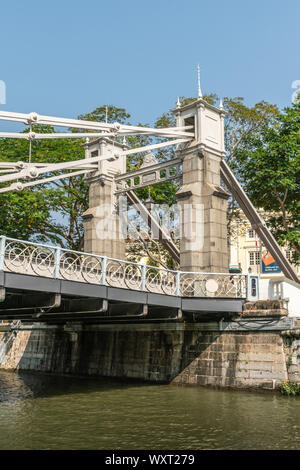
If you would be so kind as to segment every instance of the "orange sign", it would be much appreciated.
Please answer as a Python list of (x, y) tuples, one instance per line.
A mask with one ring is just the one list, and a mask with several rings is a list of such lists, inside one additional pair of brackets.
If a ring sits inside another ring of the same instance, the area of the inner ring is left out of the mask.
[(267, 266), (275, 262), (275, 260), (272, 256), (268, 251), (269, 250), (264, 249), (262, 252), (262, 257), (263, 263)]

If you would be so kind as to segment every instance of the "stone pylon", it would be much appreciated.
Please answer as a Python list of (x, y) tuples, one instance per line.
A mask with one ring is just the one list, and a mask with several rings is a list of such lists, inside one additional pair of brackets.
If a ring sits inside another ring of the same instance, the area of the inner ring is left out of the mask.
[(227, 215), (227, 202), (229, 195), (221, 186), (220, 177), (220, 163), (225, 154), (224, 143), (224, 113), (222, 104), (219, 109), (209, 104), (200, 97), (195, 101), (182, 107), (178, 101), (177, 107), (174, 111), (177, 118), (177, 126), (192, 126), (195, 133), (195, 139), (187, 145), (183, 144), (178, 150), (178, 155), (182, 157), (183, 163), (183, 184), (177, 195), (181, 221), (180, 240), (180, 269), (184, 271), (220, 272), (228, 272)]
[(101, 138), (85, 143), (86, 158), (89, 158), (104, 155), (111, 154), (112, 158), (108, 160), (103, 160), (98, 163), (98, 169), (86, 177), (86, 181), (89, 186), (89, 209), (83, 214), (84, 222), (84, 251), (113, 258), (121, 259), (125, 259), (125, 241), (122, 228), (122, 222), (119, 213), (120, 208), (115, 197), (114, 176), (120, 173), (126, 173), (126, 156), (114, 157), (124, 151), (126, 146), (122, 145), (107, 138)]

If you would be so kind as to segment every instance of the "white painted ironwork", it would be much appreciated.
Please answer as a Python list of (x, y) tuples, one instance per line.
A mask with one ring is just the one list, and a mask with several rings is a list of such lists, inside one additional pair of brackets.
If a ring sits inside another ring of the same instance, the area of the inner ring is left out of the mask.
[(230, 297), (235, 298), (246, 298), (247, 290), (247, 286), (245, 280), (245, 276), (238, 274), (210, 273), (181, 272), (181, 296), (203, 297), (226, 298)]
[(172, 239), (165, 231), (161, 226), (158, 221), (144, 205), (133, 191), (127, 189), (127, 196), (130, 201), (146, 223), (150, 225), (152, 230), (156, 236), (160, 241), (167, 250), (173, 259), (178, 263), (180, 262), (180, 254), (179, 250), (175, 244)]
[(141, 168), (137, 170), (120, 175), (115, 177), (116, 187), (116, 195), (127, 191), (144, 187), (180, 178), (182, 175), (181, 167), (182, 165), (182, 161), (179, 157), (165, 162), (157, 163), (151, 165), (141, 166)]
[[(99, 122), (40, 115), (33, 113), (26, 114), (2, 111), (0, 109), (0, 120), (20, 122), (30, 126), (30, 132), (21, 133), (11, 132), (0, 132), (0, 138), (17, 138), (31, 141), (43, 139), (64, 138), (86, 138), (113, 137), (113, 138), (131, 135), (149, 135), (159, 137), (175, 139), (124, 151), (113, 155), (110, 154), (68, 162), (52, 164), (37, 164), (21, 162), (12, 163), (0, 162), (0, 183), (6, 183), (16, 181), (8, 186), (0, 188), (0, 193), (11, 191), (20, 191), (28, 187), (85, 174), (97, 169), (97, 163), (104, 160), (110, 161), (125, 156), (141, 152), (154, 150), (172, 145), (177, 145), (185, 143), (191, 140), (195, 135), (191, 132), (187, 132), (191, 127), (178, 127), (157, 129), (139, 126), (124, 125), (116, 122), (112, 124)], [(31, 130), (33, 124), (51, 125), (58, 127), (66, 127), (76, 129), (80, 129), (80, 132), (59, 133), (55, 132), (51, 133), (36, 133)], [(50, 176), (44, 177), (42, 176), (54, 172), (60, 172)]]
[(220, 298), (237, 298), (242, 299), (247, 297), (247, 274), (202, 273), (184, 272), (165, 269), (138, 263), (130, 262), (72, 250), (5, 237), (0, 237), (0, 261), (2, 265), (1, 270), (22, 274), (69, 280), (129, 289), (177, 296), (205, 298), (209, 297)]
[[(52, 181), (72, 176), (78, 175), (80, 170), (83, 173), (87, 173), (94, 169), (88, 166), (106, 160), (111, 161), (119, 158), (123, 156), (131, 155), (142, 152), (180, 144), (188, 142), (191, 139), (176, 139), (123, 151), (114, 155), (110, 154), (97, 156), (74, 161), (54, 164), (47, 164), (43, 165), (20, 162), (17, 163), (15, 167), (16, 172), (0, 176), (0, 183), (23, 179), (28, 180), (35, 180), (27, 186), (32, 186), (36, 184), (41, 184), (50, 180), (44, 179), (35, 179), (42, 175), (51, 172), (71, 170), (78, 170), (77, 174), (63, 173), (51, 177), (51, 182)], [(26, 183), (19, 182), (0, 189), (0, 192), (5, 192), (10, 191), (21, 190), (26, 186), (22, 186)], [(4, 169), (9, 168), (5, 164)], [(2, 164), (0, 162), (0, 169)]]
[[(114, 136), (133, 135), (143, 134), (164, 137), (194, 137), (193, 133), (186, 132), (186, 128), (179, 127), (177, 128), (154, 128), (121, 124), (117, 122), (112, 124), (108, 123), (75, 119), (64, 118), (40, 115), (36, 113), (31, 113), (27, 114), (23, 113), (8, 112), (0, 110), (0, 120), (9, 121), (20, 122), (26, 125), (40, 124), (61, 127), (69, 127), (67, 128), (94, 130), (102, 131), (101, 136), (108, 136), (105, 133), (110, 131)], [(12, 133), (7, 137), (21, 138), (28, 138), (28, 136), (24, 137), (25, 133)], [(31, 136), (32, 140), (36, 138), (36, 134)], [(38, 134), (38, 138), (42, 138), (43, 134)], [(68, 136), (68, 138), (72, 136), (71, 132)], [(52, 136), (54, 134), (48, 134)]]

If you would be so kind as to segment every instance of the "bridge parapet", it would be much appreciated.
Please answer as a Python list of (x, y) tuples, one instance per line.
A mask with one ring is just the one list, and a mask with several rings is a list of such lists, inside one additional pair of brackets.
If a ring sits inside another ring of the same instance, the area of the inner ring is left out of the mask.
[(1, 236), (0, 241), (0, 270), (10, 272), (64, 280), (82, 282), (160, 294), (185, 297), (214, 298), (231, 298), (244, 299), (248, 298), (247, 292), (248, 288), (248, 275), (243, 274), (192, 272), (174, 271), (138, 263), (126, 261), (88, 253), (68, 250), (53, 246), (20, 240)]

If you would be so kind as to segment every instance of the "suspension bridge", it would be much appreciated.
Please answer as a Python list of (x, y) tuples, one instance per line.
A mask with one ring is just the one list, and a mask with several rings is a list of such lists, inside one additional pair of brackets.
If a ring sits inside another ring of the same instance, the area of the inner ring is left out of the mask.
[[(278, 244), (225, 161), (224, 132), (224, 113), (222, 101), (217, 109), (203, 99), (199, 82), (197, 100), (184, 106), (179, 101), (173, 111), (176, 116), (176, 127), (156, 128), (62, 118), (31, 113), (27, 114), (0, 111), (0, 120), (17, 122), (29, 126), (29, 132), (0, 132), (2, 138), (25, 139), (29, 141), (61, 138), (84, 139), (85, 159), (61, 163), (38, 163), (31, 162), (31, 153), (28, 161), (0, 162), (0, 193), (28, 190), (34, 186), (84, 174), (89, 188), (89, 208), (84, 215), (85, 240), (84, 253), (2, 236), (0, 247), (0, 286), (1, 290), (0, 319), (55, 322), (78, 319), (88, 321), (101, 320), (129, 321), (133, 319), (204, 319), (240, 313), (245, 301), (258, 299), (258, 276), (247, 274), (229, 274), (228, 268), (227, 225), (226, 218), (228, 194), (225, 187), (232, 193), (257, 233), (288, 279), (300, 283), (297, 275)], [(121, 235), (122, 216), (119, 201), (122, 196), (127, 198), (179, 266), (179, 270), (170, 270), (125, 260), (125, 242)], [(181, 239), (179, 248), (152, 213), (137, 197), (135, 190), (176, 179), (182, 183), (177, 195), (181, 215)], [(99, 212), (104, 205), (109, 205), (115, 222), (108, 238), (99, 236)], [(157, 137), (164, 141), (128, 150), (125, 138), (132, 135)], [(126, 159), (129, 155), (147, 153), (139, 170), (126, 172)], [(72, 128), (73, 132), (38, 133), (33, 131), (34, 124)], [(152, 152), (169, 147), (175, 148), (175, 158), (160, 163)]]

